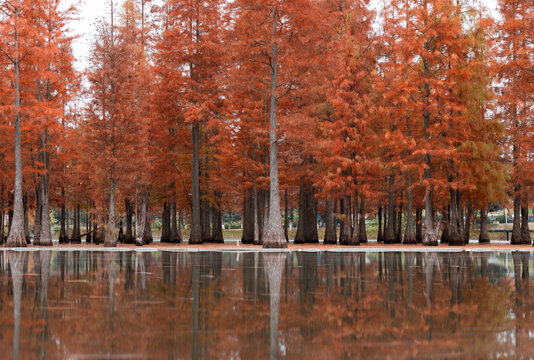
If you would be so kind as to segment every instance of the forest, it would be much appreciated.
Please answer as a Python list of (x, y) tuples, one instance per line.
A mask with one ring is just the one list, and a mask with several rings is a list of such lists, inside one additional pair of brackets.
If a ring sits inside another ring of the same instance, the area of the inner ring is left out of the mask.
[[(467, 245), (475, 222), (480, 228), (479, 243), (489, 242), (488, 213), (491, 208), (510, 208), (513, 215), (511, 244), (530, 244), (529, 208), (534, 198), (534, 3), (529, 0), (499, 0), (496, 12), (475, 0), (384, 0), (378, 9), (367, 0), (138, 0), (110, 1), (96, 24), (85, 71), (78, 70), (73, 52), (73, 32), (80, 9), (61, 0), (1, 0), (0, 11), (0, 240), (8, 247), (32, 245), (49, 246), (58, 238), (60, 243), (86, 242), (112, 247), (120, 243), (150, 244), (154, 239), (153, 222), (161, 222), (161, 243), (223, 243), (223, 215), (240, 214), (242, 221), (242, 243), (272, 248), (286, 248), (294, 212), (298, 217), (294, 242), (352, 245), (368, 242), (366, 219), (378, 220), (378, 242), (435, 245), (440, 241), (452, 245)], [(324, 223), (324, 239), (319, 239), (318, 222)]]

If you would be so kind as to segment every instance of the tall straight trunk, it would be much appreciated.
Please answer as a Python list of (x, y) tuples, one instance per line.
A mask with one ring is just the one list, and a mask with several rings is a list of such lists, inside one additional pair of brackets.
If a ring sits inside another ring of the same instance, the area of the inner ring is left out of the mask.
[(359, 235), (359, 227), (358, 218), (359, 214), (358, 201), (358, 195), (357, 191), (354, 195), (354, 199), (351, 207), (352, 211), (352, 226), (351, 241), (355, 244), (359, 244), (360, 240)]
[(145, 244), (149, 244), (153, 242), (152, 229), (151, 227), (152, 219), (150, 212), (150, 199), (149, 194), (146, 195), (145, 204), (146, 209), (145, 214), (145, 223), (143, 237), (143, 243)]
[(305, 182), (305, 206), (304, 210), (306, 215), (305, 216), (305, 222), (304, 226), (305, 234), (305, 243), (319, 243), (318, 235), (317, 220), (316, 203), (314, 195), (313, 186), (310, 182)]
[(288, 216), (288, 194), (287, 187), (284, 191), (284, 233), (287, 243), (289, 240), (288, 229), (289, 225)]
[(136, 214), (136, 221), (135, 228), (136, 226), (135, 237), (135, 242), (137, 246), (141, 246), (146, 244), (144, 238), (145, 232), (145, 228), (147, 225), (147, 215), (148, 209), (147, 198), (146, 194), (141, 194), (139, 198), (140, 204), (140, 209), (138, 214)]
[[(108, 221), (105, 232), (104, 247), (115, 247), (117, 242), (117, 238), (115, 236), (115, 180), (112, 174), (110, 181), (110, 197), (109, 202)], [(79, 205), (77, 211), (79, 219)]]
[[(424, 171), (424, 175), (427, 182), (425, 188), (425, 232), (423, 240), (423, 244), (429, 246), (438, 246), (437, 232), (434, 228), (433, 209), (433, 201), (432, 191), (430, 183), (431, 175), (431, 162), (430, 155), (427, 151), (425, 154), (425, 161), (426, 167)], [(425, 145), (429, 146), (430, 139), (430, 135), (429, 131), (430, 127), (430, 112), (425, 108), (423, 112), (424, 124)], [(428, 104), (428, 99), (430, 95), (430, 88), (429, 83), (425, 81), (424, 84), (424, 102), (426, 107)], [(425, 57), (423, 60), (425, 78), (429, 78), (429, 65), (427, 60)], [(431, 51), (428, 41), (424, 46), (427, 51)]]
[(172, 200), (171, 211), (171, 239), (170, 239), (172, 243), (181, 243), (182, 241), (181, 232), (178, 232), (177, 215), (177, 207), (176, 200), (174, 199)]
[(531, 240), (529, 228), (528, 209), (528, 203), (526, 199), (525, 199), (522, 207), (521, 208), (522, 219), (521, 230), (521, 240), (522, 244), (531, 244)]
[(6, 244), (7, 247), (26, 247), (26, 242), (24, 228), (23, 190), (21, 136), (20, 111), (20, 89), (19, 58), (18, 45), (19, 47), (18, 30), (17, 26), (19, 14), (19, 7), (15, 7), (14, 14), (15, 21), (14, 34), (14, 57), (13, 61), (14, 69), (13, 87), (15, 92), (14, 111), (14, 131), (15, 175), (14, 198), (14, 203), (13, 218)]
[(201, 220), (200, 197), (199, 172), (199, 158), (200, 126), (197, 122), (192, 125), (193, 160), (192, 158), (192, 210), (191, 231), (190, 233), (189, 244), (202, 244)]
[(440, 241), (442, 242), (440, 243), (449, 243), (450, 238), (449, 234), (450, 214), (450, 206), (449, 204), (446, 211), (443, 211), (442, 216), (441, 227), (443, 228)]
[(392, 173), (389, 177), (388, 199), (387, 220), (387, 224), (385, 224), (384, 241), (385, 244), (391, 244), (395, 242), (395, 234), (394, 223), (393, 219), (395, 218), (395, 208), (393, 194), (394, 175)]
[[(68, 241), (66, 231), (66, 207), (64, 201), (61, 206), (60, 215), (60, 227), (59, 242), (62, 243), (67, 243)], [(62, 199), (66, 198), (65, 197), (65, 192), (63, 188), (62, 190)]]
[[(277, 102), (277, 96), (276, 91), (277, 87), (278, 55), (278, 45), (275, 39), (272, 47), (271, 68), (270, 110), (269, 111), (270, 117), (269, 126), (270, 148), (270, 201), (268, 221), (268, 225), (264, 232), (262, 240), (264, 248), (287, 248), (287, 243), (285, 240), (281, 223), (279, 187), (278, 162), (278, 147), (277, 124), (277, 116), (276, 112)], [(273, 29), (272, 33), (274, 38), (276, 38), (277, 32), (277, 27), (279, 18), (276, 7), (273, 12)]]
[(377, 238), (377, 242), (383, 241), (382, 224), (382, 208), (383, 207), (379, 206), (377, 214), (378, 220), (378, 229)]
[(259, 212), (258, 205), (259, 207), (258, 198), (258, 193), (256, 181), (256, 178), (254, 178), (252, 203), (252, 207), (253, 223), (252, 221), (253, 229), (253, 243), (256, 245), (261, 245), (260, 228), (259, 223), (260, 225), (259, 216)]
[(213, 210), (213, 218), (212, 235), (211, 237), (213, 242), (218, 243), (224, 243), (224, 240), (222, 228), (222, 214), (220, 209), (214, 207)]
[(479, 243), (489, 243), (490, 241), (487, 224), (487, 211), (488, 210), (484, 209), (480, 211), (480, 226)]
[(514, 214), (512, 232), (511, 240), (511, 244), (517, 245), (522, 243), (521, 234), (521, 197), (519, 194), (519, 185), (516, 185), (515, 193), (514, 198)]
[(343, 215), (341, 231), (340, 236), (340, 245), (352, 245), (351, 232), (350, 209), (349, 203), (348, 196), (345, 196), (342, 201), (341, 206), (341, 211)]
[(4, 230), (5, 222), (4, 224), (5, 219), (4, 202), (4, 185), (2, 182), (0, 190), (0, 244), (3, 244), (5, 239), (4, 238)]
[(34, 240), (33, 242), (34, 246), (39, 245), (40, 245), (40, 237), (42, 213), (41, 203), (40, 199), (41, 191), (41, 181), (40, 181), (36, 184), (35, 193), (35, 205), (34, 228)]
[(333, 208), (332, 201), (329, 197), (326, 201), (326, 206), (325, 233), (324, 244), (337, 244), (337, 238), (334, 224), (335, 220), (333, 214)]
[(91, 243), (92, 241), (93, 236), (92, 231), (92, 216), (90, 212), (90, 209), (87, 209), (85, 213), (86, 215), (86, 228), (87, 232), (86, 239), (86, 243)]
[(399, 209), (396, 215), (397, 215), (396, 230), (396, 235), (395, 235), (397, 244), (402, 242), (402, 206), (403, 194), (401, 190), (400, 198)]
[[(52, 246), (52, 239), (50, 217), (49, 210), (50, 184), (50, 173), (51, 169), (50, 165), (49, 140), (49, 135), (48, 128), (45, 128), (41, 134), (41, 148), (43, 149), (42, 158), (44, 173), (41, 177), (40, 196), (40, 202), (41, 206), (40, 213), (41, 218), (40, 225), (40, 245), (45, 246)], [(50, 81), (47, 81), (46, 86), (46, 100), (51, 102), (52, 98)]]
[(416, 236), (415, 234), (416, 242), (418, 243), (422, 243), (423, 238), (422, 229), (423, 226), (422, 221), (422, 209), (420, 208), (416, 208)]
[[(359, 225), (359, 229), (358, 233), (359, 237), (359, 242), (362, 243), (367, 243), (368, 239), (367, 240), (366, 226), (365, 221), (366, 215), (365, 202), (365, 198), (363, 194), (361, 194), (360, 197), (360, 207), (359, 212), (360, 210)], [(356, 198), (355, 201), (357, 201)]]
[(449, 230), (449, 245), (464, 245), (464, 242), (460, 235), (458, 227), (459, 220), (458, 215), (457, 192), (451, 188), (450, 193), (449, 220), (448, 228)]
[(133, 225), (132, 222), (133, 211), (131, 201), (127, 198), (125, 198), (125, 210), (126, 214), (125, 229), (124, 242), (128, 244), (134, 243), (134, 238), (132, 230)]
[(415, 234), (414, 230), (413, 217), (413, 198), (411, 186), (412, 181), (411, 177), (411, 173), (409, 171), (408, 176), (407, 202), (406, 217), (406, 226), (404, 240), (404, 244), (413, 244), (417, 243)]
[(24, 195), (23, 199), (24, 215), (24, 232), (25, 236), (26, 244), (30, 244), (31, 242), (31, 237), (29, 227), (29, 197), (28, 195)]
[(294, 240), (295, 244), (301, 243), (305, 243), (305, 221), (306, 217), (305, 204), (306, 201), (305, 196), (304, 181), (301, 177), (299, 188), (299, 214), (298, 212), (299, 217), (297, 225), (297, 231)]
[(254, 223), (254, 218), (253, 214), (258, 210), (254, 210), (253, 200), (251, 194), (247, 194), (244, 199), (243, 204), (243, 218), (242, 216), (243, 229), (241, 241), (244, 244), (252, 244), (254, 241), (255, 233), (254, 235), (255, 229), (258, 230)]
[(202, 242), (211, 242), (210, 235), (211, 235), (210, 230), (210, 226), (209, 205), (208, 201), (204, 200), (201, 200), (200, 203), (201, 225), (201, 236)]
[(168, 201), (163, 203), (162, 220), (162, 226), (160, 242), (170, 242), (171, 238), (170, 217), (170, 209)]
[(465, 222), (463, 224), (463, 236), (464, 244), (469, 244), (470, 238), (470, 231), (472, 212), (472, 205), (473, 204), (469, 203), (466, 210)]
[(72, 234), (71, 241), (77, 243), (81, 242), (81, 238), (80, 233), (81, 235), (80, 228), (80, 205), (76, 205), (73, 211), (74, 218), (73, 219), (73, 230)]

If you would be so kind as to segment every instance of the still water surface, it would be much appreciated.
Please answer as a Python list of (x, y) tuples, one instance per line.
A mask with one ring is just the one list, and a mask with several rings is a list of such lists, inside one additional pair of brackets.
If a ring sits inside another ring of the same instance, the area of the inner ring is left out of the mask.
[(433, 253), (388, 252), (382, 253), (358, 252), (252, 252), (2, 251), (0, 255), (0, 358), (96, 359), (100, 358), (209, 359), (244, 359), (285, 358), (289, 359), (474, 358), (531, 358), (534, 350), (534, 301), (529, 294), (532, 258), (529, 252), (499, 253), (481, 252)]

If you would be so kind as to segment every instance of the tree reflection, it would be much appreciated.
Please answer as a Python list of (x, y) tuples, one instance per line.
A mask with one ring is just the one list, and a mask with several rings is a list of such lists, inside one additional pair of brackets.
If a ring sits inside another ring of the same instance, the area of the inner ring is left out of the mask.
[(269, 282), (270, 304), (270, 360), (279, 359), (279, 328), (280, 306), (280, 290), (283, 270), (287, 255), (286, 253), (267, 252), (269, 253), (262, 253), (265, 266), (266, 274)]
[(27, 262), (28, 252), (16, 251), (8, 251), (7, 254), (8, 260), (10, 267), (13, 290), (13, 314), (14, 320), (13, 343), (12, 347), (13, 353), (13, 359), (19, 359), (20, 327), (21, 329), (21, 308), (22, 286), (24, 275), (24, 267)]

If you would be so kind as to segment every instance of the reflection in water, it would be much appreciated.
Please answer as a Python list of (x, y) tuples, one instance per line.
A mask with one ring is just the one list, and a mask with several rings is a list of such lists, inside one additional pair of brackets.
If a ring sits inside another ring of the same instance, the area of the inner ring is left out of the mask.
[(452, 253), (278, 252), (163, 252), (39, 251), (33, 252), (3, 251), (0, 258), (0, 349), (5, 357), (22, 358), (156, 358), (227, 359), (264, 358), (313, 359), (336, 358), (529, 358), (534, 350), (534, 303), (530, 298), (530, 253), (456, 252)]

